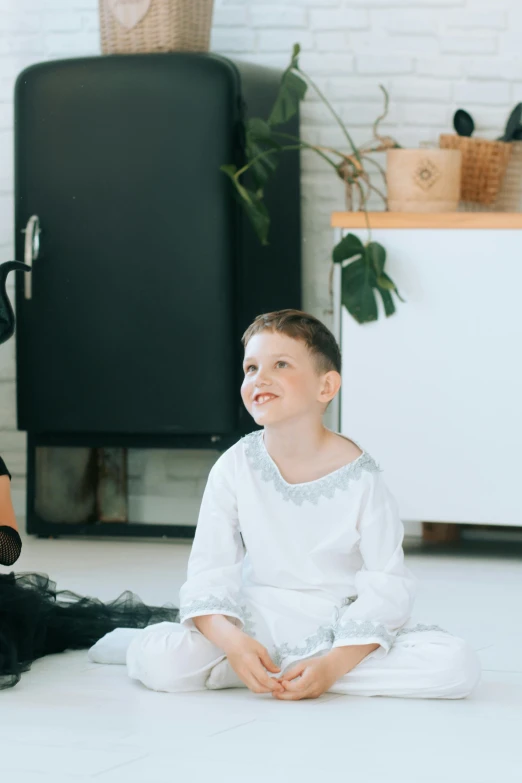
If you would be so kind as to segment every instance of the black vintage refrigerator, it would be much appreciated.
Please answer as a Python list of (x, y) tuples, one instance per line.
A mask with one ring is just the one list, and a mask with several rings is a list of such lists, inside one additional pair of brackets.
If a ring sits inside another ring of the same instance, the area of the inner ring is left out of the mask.
[[(244, 160), (242, 121), (247, 116), (267, 116), (278, 89), (280, 72), (211, 55), (177, 53), (98, 57), (41, 63), (26, 69), (18, 79), (15, 92), (15, 207), (16, 257), (23, 261), (28, 223), (33, 215), (39, 217), (40, 250), (33, 262), (30, 291), (21, 272), (16, 275), (18, 428), (28, 432), (30, 448), (41, 445), (196, 447), (224, 448), (255, 427), (240, 401), (241, 333), (258, 313), (301, 304), (299, 158), (293, 153), (282, 156), (279, 169), (266, 194), (272, 221), (270, 245), (262, 248), (247, 220), (220, 165)], [(298, 132), (297, 116), (285, 130)]]

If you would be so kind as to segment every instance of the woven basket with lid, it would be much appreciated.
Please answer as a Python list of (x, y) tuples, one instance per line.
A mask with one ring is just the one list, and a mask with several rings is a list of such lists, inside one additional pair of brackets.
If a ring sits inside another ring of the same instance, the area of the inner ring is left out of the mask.
[(213, 8), (213, 0), (99, 0), (100, 29), (102, 50), (103, 54), (183, 51), (208, 51), (209, 47)]

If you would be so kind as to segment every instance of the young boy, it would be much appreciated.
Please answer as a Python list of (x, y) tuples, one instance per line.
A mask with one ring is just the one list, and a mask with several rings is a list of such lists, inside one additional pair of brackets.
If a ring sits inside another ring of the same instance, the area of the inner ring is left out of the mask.
[(324, 427), (323, 414), (341, 386), (341, 357), (335, 338), (321, 322), (309, 314), (292, 309), (259, 315), (243, 336), (245, 351), (242, 400), (257, 424), (263, 428), (244, 437), (219, 457), (210, 471), (201, 506), (185, 584), (180, 591), (180, 623), (161, 623), (141, 631), (122, 629), (106, 636), (89, 653), (98, 662), (127, 662), (129, 675), (152, 689), (172, 692), (245, 686), (255, 693), (270, 693), (279, 700), (316, 698), (326, 691), (348, 694), (461, 699), (469, 694), (479, 679), (480, 668), (476, 655), (467, 643), (434, 626), (408, 627), (416, 581), (405, 566), (402, 545), (404, 531), (395, 503), (373, 458), (347, 438)]

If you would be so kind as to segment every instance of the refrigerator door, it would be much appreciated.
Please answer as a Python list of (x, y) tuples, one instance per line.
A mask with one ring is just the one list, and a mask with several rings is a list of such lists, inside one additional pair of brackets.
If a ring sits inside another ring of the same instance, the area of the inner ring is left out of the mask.
[(30, 67), (16, 81), (16, 253), (20, 260), (24, 254), (24, 229), (32, 214), (40, 218), (40, 252), (33, 264), (30, 297), (24, 290), (22, 271), (17, 286), (18, 428), (38, 433), (225, 433), (235, 429), (239, 403), (236, 366), (240, 359), (234, 327), (236, 272), (235, 229), (237, 210), (228, 179), (219, 168), (237, 157), (238, 73), (227, 60), (211, 55), (177, 53), (173, 54), (101, 57), (53, 62)]

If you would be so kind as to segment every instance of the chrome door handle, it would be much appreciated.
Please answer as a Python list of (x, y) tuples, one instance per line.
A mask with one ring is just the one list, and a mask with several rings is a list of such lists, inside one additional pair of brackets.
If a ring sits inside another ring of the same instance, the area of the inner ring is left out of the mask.
[[(39, 218), (37, 215), (32, 215), (28, 221), (25, 229), (22, 229), (22, 233), (25, 233), (24, 258), (24, 263), (32, 268), (33, 262), (39, 256), (40, 241), (39, 236), (41, 232)], [(24, 281), (24, 291), (26, 300), (32, 298), (32, 274), (26, 274)]]

